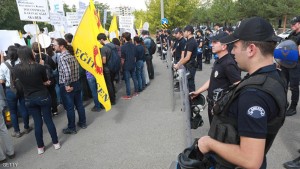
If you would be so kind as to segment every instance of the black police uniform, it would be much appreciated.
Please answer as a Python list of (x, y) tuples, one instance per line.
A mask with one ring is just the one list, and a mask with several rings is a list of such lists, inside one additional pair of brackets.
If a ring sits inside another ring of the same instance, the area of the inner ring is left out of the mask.
[(186, 41), (185, 38), (182, 37), (182, 38), (178, 40), (178, 38), (176, 41), (173, 48), (176, 49), (174, 53), (174, 58), (175, 62), (173, 63), (177, 64), (177, 63), (181, 58), (182, 51), (186, 51), (185, 50)]
[(190, 74), (188, 77), (188, 86), (189, 92), (195, 91), (195, 77), (197, 64), (196, 63), (196, 59), (195, 61), (197, 54), (197, 43), (193, 36), (187, 40), (184, 50), (184, 57), (186, 57), (188, 51), (191, 52), (192, 52), (192, 54), (189, 61), (184, 65), (186, 67)]
[(211, 113), (214, 102), (214, 100), (217, 100), (220, 96), (221, 92), (228, 89), (231, 85), (241, 80), (241, 73), (236, 63), (233, 59), (231, 55), (227, 54), (226, 55), (215, 61), (211, 74), (210, 78), (210, 82), (208, 90), (207, 100), (208, 102), (208, 110), (209, 122), (211, 123), (213, 117), (212, 113)]
[[(291, 95), (291, 104), (289, 109), (287, 113), (287, 115), (292, 115), (296, 113), (296, 109), (299, 99), (299, 81), (300, 67), (300, 63), (298, 62), (297, 66), (294, 68), (288, 68), (282, 67), (282, 71), (285, 76), (287, 81), (290, 85)], [(298, 47), (300, 44), (300, 32), (298, 33), (293, 32), (288, 38), (289, 39), (294, 41), (297, 45)], [(292, 112), (293, 111), (295, 112)]]
[[(263, 78), (264, 85), (268, 83), (266, 88), (273, 91), (268, 91), (253, 87), (262, 85), (256, 82), (261, 80), (254, 80), (255, 85), (251, 85), (248, 87), (241, 88), (241, 92), (237, 96), (237, 97), (225, 105), (229, 105), (228, 109), (222, 111), (221, 116), (217, 113), (214, 118), (209, 133), (210, 136), (222, 142), (225, 142), (234, 140), (237, 143), (229, 143), (232, 144), (239, 144), (239, 138), (240, 136), (259, 139), (266, 139), (265, 154), (267, 153), (273, 142), (279, 130), (283, 123), (285, 115), (286, 95), (286, 91), (284, 91), (285, 85), (281, 79), (276, 69), (276, 64), (263, 67), (250, 75), (246, 75), (244, 79), (248, 80), (256, 76), (257, 77), (264, 74), (267, 75), (264, 77), (270, 77), (274, 80), (269, 82), (269, 79)], [(227, 165), (233, 165), (216, 156), (218, 165), (227, 166), (222, 168), (233, 168)], [(266, 155), (264, 158), (261, 169), (266, 169)], [(220, 119), (224, 120), (227, 117), (226, 123), (221, 122), (222, 126), (218, 126)], [(228, 127), (230, 123), (234, 128), (234, 133)], [(277, 86), (276, 89), (270, 89), (270, 86)], [(274, 95), (278, 95), (276, 100)], [(225, 130), (227, 134), (223, 135)], [(276, 80), (278, 83), (274, 83)], [(224, 115), (225, 112), (226, 117)], [(236, 137), (236, 139), (232, 138)]]
[[(198, 36), (197, 34), (196, 39), (196, 41), (198, 45), (197, 59), (197, 63), (198, 67), (196, 67), (200, 70), (202, 70), (202, 48), (204, 44), (204, 38), (202, 36)], [(200, 49), (199, 46), (202, 41), (202, 46)]]

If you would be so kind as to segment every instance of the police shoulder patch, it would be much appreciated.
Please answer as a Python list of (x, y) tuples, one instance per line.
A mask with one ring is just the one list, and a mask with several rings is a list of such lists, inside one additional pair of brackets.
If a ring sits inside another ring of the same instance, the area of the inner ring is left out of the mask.
[(258, 106), (253, 106), (249, 108), (247, 112), (247, 116), (248, 114), (249, 116), (257, 119), (262, 118), (266, 116), (265, 111), (262, 107)]

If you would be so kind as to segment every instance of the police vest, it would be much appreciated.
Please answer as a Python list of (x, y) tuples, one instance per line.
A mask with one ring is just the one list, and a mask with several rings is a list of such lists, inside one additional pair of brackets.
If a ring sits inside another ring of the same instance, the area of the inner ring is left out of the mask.
[(299, 43), (298, 45), (300, 37), (300, 33), (295, 34), (294, 30), (293, 32), (286, 38), (295, 42), (297, 46), (300, 45)]
[[(213, 108), (214, 116), (208, 135), (213, 138), (221, 142), (231, 144), (240, 144), (240, 137), (237, 130), (237, 119), (230, 118), (228, 115), (228, 110), (233, 101), (237, 98), (241, 92), (246, 90), (250, 88), (260, 90), (267, 93), (273, 97), (276, 103), (279, 108), (279, 114), (273, 120), (269, 121), (267, 125), (268, 129), (267, 137), (266, 139), (265, 154), (267, 153), (273, 142), (278, 131), (283, 124), (285, 119), (285, 114), (287, 106), (287, 99), (286, 82), (278, 75), (276, 70), (272, 70), (274, 71), (254, 75), (244, 79), (237, 85), (231, 88), (220, 100), (216, 102)], [(226, 167), (231, 168), (235, 168), (236, 166), (226, 161), (220, 157), (216, 155), (215, 158), (217, 165)]]

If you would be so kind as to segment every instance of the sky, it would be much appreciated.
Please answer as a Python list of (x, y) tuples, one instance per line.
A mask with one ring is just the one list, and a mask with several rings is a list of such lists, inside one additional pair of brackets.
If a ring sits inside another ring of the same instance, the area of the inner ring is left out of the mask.
[[(101, 3), (105, 3), (109, 5), (112, 8), (122, 6), (127, 6), (132, 7), (138, 10), (142, 9), (145, 10), (146, 10), (145, 0), (95, 0)], [(64, 2), (70, 6), (72, 6), (74, 4), (78, 6), (78, 0), (63, 0), (63, 2)], [(80, 0), (86, 3), (87, 5), (89, 4), (89, 0)]]

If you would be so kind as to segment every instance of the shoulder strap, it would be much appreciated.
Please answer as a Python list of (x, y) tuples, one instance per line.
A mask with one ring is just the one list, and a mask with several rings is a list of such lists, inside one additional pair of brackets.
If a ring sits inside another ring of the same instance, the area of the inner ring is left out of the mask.
[(8, 70), (14, 69), (12, 67), (9, 63), (5, 62), (3, 63), (10, 69)]

